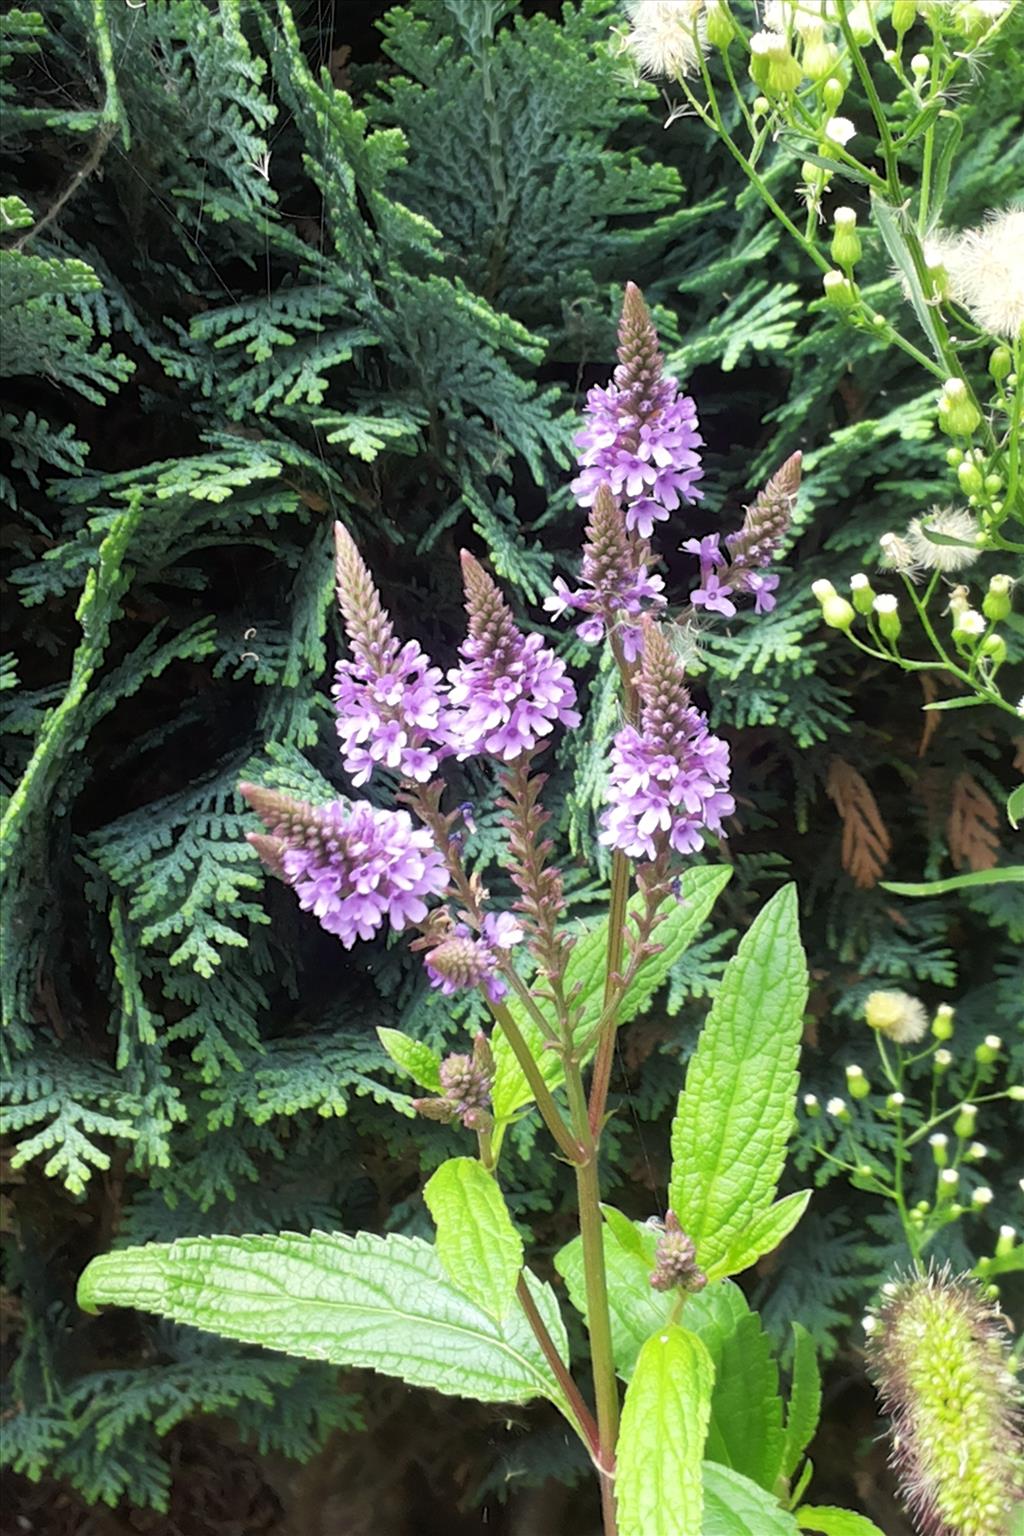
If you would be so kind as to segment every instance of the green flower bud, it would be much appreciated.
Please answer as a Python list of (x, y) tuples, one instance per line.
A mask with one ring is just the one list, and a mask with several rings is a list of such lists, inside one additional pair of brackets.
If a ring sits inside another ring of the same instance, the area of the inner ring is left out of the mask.
[(1015, 1249), (1016, 1229), (1011, 1225), (1005, 1224), (1000, 1227), (994, 1255), (998, 1258), (1004, 1258), (1010, 1255)]
[(911, 58), (910, 63), (911, 72), (920, 83), (928, 74), (930, 69), (930, 62), (927, 56), (922, 53), (917, 53)]
[(956, 1169), (946, 1167), (941, 1170), (937, 1179), (936, 1198), (937, 1203), (949, 1201), (957, 1189), (959, 1182), (959, 1174)]
[(945, 383), (938, 400), (938, 416), (940, 428), (950, 436), (970, 437), (981, 422), (981, 414), (971, 398), (965, 382), (958, 378), (950, 378)]
[(849, 1064), (845, 1070), (847, 1090), (852, 1098), (859, 1100), (867, 1098), (871, 1091), (870, 1083), (861, 1067), (855, 1064)]
[(827, 300), (833, 307), (841, 311), (848, 311), (856, 306), (857, 300), (855, 289), (849, 278), (835, 268), (824, 275), (823, 282), (824, 293)]
[(1020, 1488), (1021, 1444), (1007, 1351), (1008, 1331), (1000, 1312), (986, 1303), (978, 1285), (968, 1275), (954, 1279), (948, 1268), (902, 1280), (896, 1294), (879, 1308), (879, 1327), (869, 1341), (870, 1369), (892, 1424), (893, 1460), (910, 1503), (916, 1528), (956, 1536), (991, 1536), (1008, 1529)]
[(898, 599), (892, 594), (882, 594), (874, 599), (873, 608), (880, 631), (885, 638), (894, 644), (899, 638), (902, 627), (898, 612)]
[(750, 37), (749, 75), (759, 89), (763, 90), (767, 89), (771, 59), (770, 55), (773, 46), (771, 33), (757, 32)]
[(948, 1161), (948, 1136), (943, 1133), (935, 1133), (928, 1138), (936, 1167), (940, 1169), (946, 1168)]
[(848, 22), (854, 39), (861, 47), (872, 41), (874, 34), (873, 20), (870, 7), (865, 0), (858, 0), (848, 13)]
[(723, 52), (729, 47), (735, 34), (735, 27), (730, 13), (724, 0), (707, 0), (705, 15), (705, 33), (708, 43)]
[(812, 1093), (807, 1093), (803, 1095), (803, 1106), (808, 1118), (815, 1119), (820, 1117), (822, 1112), (820, 1103), (816, 1095)]
[(991, 579), (982, 604), (982, 610), (986, 618), (997, 623), (1008, 618), (1012, 607), (1012, 595), (1013, 581), (1008, 574), (996, 574)]
[(998, 670), (1003, 664), (1007, 658), (1008, 650), (1005, 639), (1000, 634), (990, 634), (984, 638), (978, 652), (979, 656), (985, 660), (988, 665), (990, 674)]
[(960, 1108), (953, 1125), (954, 1135), (960, 1140), (966, 1140), (973, 1137), (974, 1133), (977, 1114), (977, 1105), (964, 1103)]
[(1024, 1101), (1024, 1085), (1012, 1085), (1007, 1091), (1007, 1096), (1011, 1101), (1020, 1102)]
[(988, 369), (990, 375), (996, 383), (1001, 383), (1006, 379), (1012, 369), (1012, 355), (1009, 348), (1004, 345), (999, 345), (994, 349), (989, 358)]
[(787, 51), (785, 56), (774, 58), (770, 61), (767, 80), (767, 89), (777, 95), (790, 95), (798, 89), (803, 77), (803, 72), (801, 66), (792, 53)]
[(836, 47), (825, 40), (823, 32), (820, 28), (805, 34), (802, 61), (803, 71), (810, 80), (815, 81), (824, 80), (834, 68), (838, 58), (838, 51)]
[(979, 1064), (990, 1065), (997, 1060), (1003, 1049), (1002, 1038), (991, 1033), (977, 1046), (974, 1053), (975, 1059)]
[(1003, 477), (997, 473), (992, 472), (985, 475), (984, 480), (984, 489), (989, 496), (994, 496), (1003, 488)]
[(978, 466), (969, 459), (964, 459), (957, 465), (957, 475), (960, 486), (966, 496), (977, 495), (984, 489), (984, 478)]
[(946, 451), (945, 457), (947, 464), (952, 468), (957, 468), (961, 460), (961, 451), (954, 447), (952, 447)]
[(771, 104), (765, 96), (757, 96), (752, 105), (752, 114), (755, 119), (763, 116), (769, 112)]
[(872, 611), (875, 596), (868, 577), (862, 573), (857, 573), (850, 578), (850, 584), (851, 596), (854, 608), (862, 615), (866, 615)]
[(978, 1186), (972, 1191), (971, 1202), (972, 1206), (978, 1209), (983, 1209), (993, 1202), (994, 1196), (992, 1189), (987, 1186)]
[(822, 92), (823, 101), (827, 110), (834, 113), (843, 100), (846, 88), (846, 82), (837, 75), (832, 75), (825, 81)]
[(986, 629), (986, 620), (977, 610), (967, 607), (956, 614), (952, 630), (953, 640), (961, 651), (970, 651), (974, 648)]
[(940, 1004), (931, 1025), (931, 1032), (934, 1037), (942, 1042), (948, 1040), (952, 1037), (954, 1030), (954, 1010), (949, 1004)]
[(897, 1091), (889, 1094), (886, 1099), (886, 1109), (893, 1113), (897, 1113), (902, 1110), (906, 1102), (905, 1095), (901, 1092)]
[(916, 18), (917, 10), (916, 0), (894, 0), (891, 15), (891, 23), (901, 44), (905, 34), (913, 24)]
[(953, 1062), (953, 1057), (951, 1052), (947, 1049), (942, 1048), (936, 1051), (932, 1061), (933, 1070), (936, 1075), (942, 1075), (949, 1069)]
[(812, 190), (822, 190), (829, 179), (829, 174), (826, 169), (810, 161), (803, 161), (801, 168), (801, 172), (805, 185)]
[(832, 259), (840, 266), (846, 269), (852, 268), (862, 256), (862, 246), (856, 230), (857, 218), (855, 210), (846, 206), (835, 209), (834, 217), (834, 233), (831, 245)]

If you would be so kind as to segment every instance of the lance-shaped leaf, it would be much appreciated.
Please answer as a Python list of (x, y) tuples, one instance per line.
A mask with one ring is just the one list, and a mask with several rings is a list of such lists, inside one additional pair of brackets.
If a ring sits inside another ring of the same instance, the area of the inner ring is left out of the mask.
[(436, 1094), (441, 1093), (439, 1053), (424, 1042), (414, 1039), (395, 1029), (379, 1027), (377, 1033), (380, 1043), (397, 1067), (430, 1093)]
[(713, 1284), (686, 1302), (681, 1319), (682, 1325), (696, 1334), (706, 1346), (714, 1367), (715, 1379), (708, 1435), (704, 1450), (705, 1459), (735, 1470), (772, 1492), (782, 1467), (784, 1444), (783, 1418), (777, 1367), (770, 1342), (756, 1313), (752, 1312), (740, 1288), (729, 1282)]
[[(522, 1402), (544, 1395), (564, 1409), (563, 1398), (524, 1315), (516, 1308), (500, 1323), (450, 1281), (433, 1246), (419, 1239), (318, 1233), (181, 1239), (173, 1243), (122, 1249), (94, 1258), (80, 1277), (77, 1300), (86, 1311), (105, 1305), (131, 1306), (228, 1338), (334, 1364), (366, 1367), (436, 1391), (483, 1401)], [(566, 1334), (552, 1289), (528, 1276), (536, 1305), (563, 1359), (569, 1358)]]
[[(683, 873), (679, 898), (666, 903), (666, 914), (653, 936), (660, 950), (642, 963), (619, 1008), (619, 1023), (625, 1023), (642, 1013), (665, 980), (670, 969), (696, 938), (716, 899), (732, 874), (728, 866), (699, 866)], [(584, 1040), (599, 1021), (602, 1007), (607, 947), (607, 918), (578, 939), (568, 960), (565, 990), (579, 1010), (576, 1040)], [(520, 1067), (500, 1031), (495, 1031), (493, 1044), (497, 1068), (491, 1095), (494, 1114), (502, 1122), (531, 1102), (533, 1096)], [(544, 1049), (546, 1036), (520, 1003), (514, 996), (507, 1003), (550, 1088), (562, 1082), (563, 1073), (561, 1059), (552, 1051)], [(537, 1005), (551, 1024), (551, 1035), (555, 1034), (554, 1017), (548, 1000), (538, 996)]]
[(782, 1508), (774, 1497), (745, 1476), (712, 1462), (706, 1462), (703, 1469), (704, 1503), (703, 1524), (698, 1528), (701, 1536), (799, 1536), (799, 1528), (793, 1515)]
[(792, 1379), (786, 1419), (785, 1443), (782, 1473), (786, 1478), (792, 1478), (803, 1455), (810, 1443), (817, 1428), (821, 1410), (821, 1380), (813, 1337), (801, 1324), (793, 1322), (794, 1348)]
[[(670, 1294), (656, 1291), (649, 1286), (658, 1234), (654, 1230), (633, 1224), (616, 1212), (616, 1217), (634, 1229), (636, 1240), (623, 1242), (615, 1229), (606, 1222), (603, 1232), (613, 1354), (617, 1372), (626, 1381), (632, 1376), (639, 1353), (647, 1339), (666, 1324), (676, 1299)], [(575, 1237), (555, 1255), (555, 1267), (566, 1282), (572, 1304), (586, 1318), (586, 1291), (581, 1238)]]
[(424, 1197), (437, 1227), (436, 1251), (450, 1280), (494, 1317), (503, 1319), (513, 1304), (517, 1278), (523, 1266), (523, 1245), (509, 1215), (505, 1200), (496, 1182), (475, 1158), (462, 1157), (451, 1159), (440, 1166), (425, 1186)]
[(667, 1325), (644, 1344), (626, 1394), (616, 1455), (616, 1495), (620, 1536), (673, 1536), (700, 1530), (703, 1501), (701, 1464), (715, 1373), (707, 1350), (695, 1335), (676, 1325)]
[(796, 1225), (806, 1210), (812, 1191), (797, 1191), (776, 1202), (750, 1222), (734, 1241), (724, 1256), (708, 1272), (710, 1278), (719, 1278), (743, 1272), (764, 1255), (774, 1250)]
[(671, 1207), (697, 1248), (698, 1263), (707, 1271), (714, 1271), (749, 1226), (771, 1206), (795, 1120), (796, 1070), (807, 991), (806, 965), (799, 939), (795, 886), (789, 885), (775, 894), (758, 915), (727, 966), (689, 1066), (672, 1131)]

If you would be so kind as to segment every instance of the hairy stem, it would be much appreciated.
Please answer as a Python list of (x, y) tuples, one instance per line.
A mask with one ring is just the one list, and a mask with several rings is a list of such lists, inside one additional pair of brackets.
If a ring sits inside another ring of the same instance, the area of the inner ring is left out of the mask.
[(491, 1002), (489, 1006), (497, 1023), (501, 1028), (523, 1072), (544, 1122), (558, 1146), (569, 1161), (578, 1166), (585, 1150), (570, 1130), (544, 1079), (539, 1066), (507, 1006), (500, 1002)]
[(556, 1347), (536, 1306), (525, 1278), (525, 1272), (521, 1271), (516, 1282), (516, 1294), (523, 1311), (546, 1359), (568, 1402), (576, 1421), (578, 1429), (600, 1470), (599, 1458), (600, 1448), (598, 1425)]

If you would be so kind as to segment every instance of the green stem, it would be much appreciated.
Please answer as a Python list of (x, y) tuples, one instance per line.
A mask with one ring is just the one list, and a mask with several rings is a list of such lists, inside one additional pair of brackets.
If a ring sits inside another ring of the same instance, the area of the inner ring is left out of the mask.
[(525, 1278), (525, 1272), (521, 1271), (516, 1282), (516, 1294), (523, 1311), (552, 1372), (564, 1393), (573, 1415), (580, 1435), (587, 1445), (600, 1473), (600, 1445), (598, 1425), (557, 1349), (537, 1308)]
[(617, 1026), (616, 1009), (611, 1006), (618, 988), (624, 948), (629, 889), (629, 862), (622, 852), (616, 851), (613, 858), (604, 995), (605, 1018), (598, 1042), (591, 1085), (589, 1121), (592, 1135), (598, 1136), (604, 1116), (610, 1083)]
[(539, 1066), (507, 1006), (500, 1002), (491, 1002), (489, 1006), (496, 1021), (502, 1029), (523, 1072), (544, 1122), (560, 1149), (569, 1161), (578, 1166), (584, 1153), (583, 1147), (570, 1131), (544, 1079)]

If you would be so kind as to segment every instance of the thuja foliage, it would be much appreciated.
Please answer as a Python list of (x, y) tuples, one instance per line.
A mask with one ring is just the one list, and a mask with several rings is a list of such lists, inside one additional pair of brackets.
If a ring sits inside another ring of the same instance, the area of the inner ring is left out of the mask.
[[(609, 0), (586, 0), (545, 16), (482, 0), (416, 0), (381, 17), (382, 64), (339, 16), (251, 4), (61, 4), (3, 16), (3, 227), (8, 655), (3, 658), (6, 1116), (14, 1155), (7, 1286), (19, 1353), (6, 1389), (4, 1447), (24, 1472), (56, 1471), (91, 1498), (166, 1504), (170, 1479), (158, 1440), (188, 1413), (231, 1415), (257, 1445), (306, 1456), (360, 1409), (329, 1371), (135, 1321), (116, 1336), (71, 1310), (73, 1272), (87, 1250), (221, 1231), (426, 1230), (421, 1176), (457, 1150), (456, 1132), (418, 1122), (370, 1027), (378, 1022), (438, 1051), (467, 1039), (485, 1014), (470, 994), (438, 995), (400, 948), (375, 942), (349, 967), (292, 914), (246, 842), (240, 776), (314, 805), (357, 790), (339, 772), (324, 674), (335, 644), (328, 556), (330, 523), (340, 517), (435, 661), (451, 665), (460, 628), (457, 547), (469, 542), (517, 598), (534, 602), (574, 569), (580, 522), (566, 490), (570, 416), (584, 384), (607, 375), (622, 282), (635, 276), (656, 304), (674, 373), (699, 379), (706, 496), (661, 538), (673, 597), (695, 587), (675, 545), (742, 522), (741, 503), (800, 447), (805, 468), (771, 614), (742, 611), (688, 643), (688, 669), (732, 751), (734, 878), (719, 899), (719, 928), (667, 947), (667, 978), (642, 987), (613, 1078), (603, 1160), (618, 1205), (637, 1217), (657, 1206), (678, 1073), (736, 938), (774, 887), (794, 876), (806, 900), (802, 935), (815, 980), (802, 1064), (811, 1104), (795, 1132), (797, 1165), (844, 1154), (813, 1115), (863, 1057), (862, 1004), (879, 988), (957, 1004), (948, 1104), (969, 1102), (976, 1051), (994, 1034), (1020, 1067), (1021, 919), (1016, 892), (1003, 884), (904, 902), (878, 884), (996, 871), (1013, 857), (1005, 803), (1015, 723), (970, 709), (923, 713), (875, 659), (853, 659), (819, 624), (809, 584), (871, 570), (879, 537), (956, 499), (964, 453), (947, 469), (935, 430), (936, 386), (871, 328), (850, 328), (722, 144), (685, 116), (677, 87), (637, 83), (611, 32), (637, 25)], [(822, 1192), (753, 1296), (778, 1347), (807, 1376), (789, 1324), (799, 1314), (828, 1354), (891, 1261), (908, 1256), (896, 1210), (849, 1174)], [(988, 38), (949, 34), (972, 67), (942, 103), (941, 227), (975, 230), (1020, 187), (1020, 58), (1009, 23)], [(548, 833), (568, 847), (564, 894), (581, 932), (603, 894), (607, 852), (591, 845), (617, 713), (613, 667), (596, 662), (585, 721), (547, 765)], [(991, 1201), (974, 1204), (971, 1164), (959, 1162), (968, 1214), (932, 1234), (962, 1269), (992, 1261), (1012, 1185), (999, 1102), (977, 1111)], [(572, 1179), (544, 1157), (531, 1116), (507, 1133), (526, 1163), (505, 1163), (514, 1214), (564, 1242)], [(466, 863), (500, 887), (505, 835), (487, 778), (469, 761), (458, 772)], [(890, 259), (861, 217), (857, 283), (875, 308), (910, 316)], [(774, 134), (767, 183), (799, 222), (791, 202), (808, 146)], [(890, 1157), (895, 1130), (882, 1093), (854, 1106), (860, 1139)], [(1010, 616), (1000, 682), (1012, 702), (1021, 630)], [(949, 702), (939, 669), (903, 681), (926, 702)], [(928, 44), (928, 6), (905, 28), (905, 54)], [(931, 1202), (936, 1171), (929, 1149), (914, 1196)], [(984, 584), (1007, 566), (986, 553), (970, 573)], [(863, 82), (851, 78), (841, 110), (858, 120)]]

